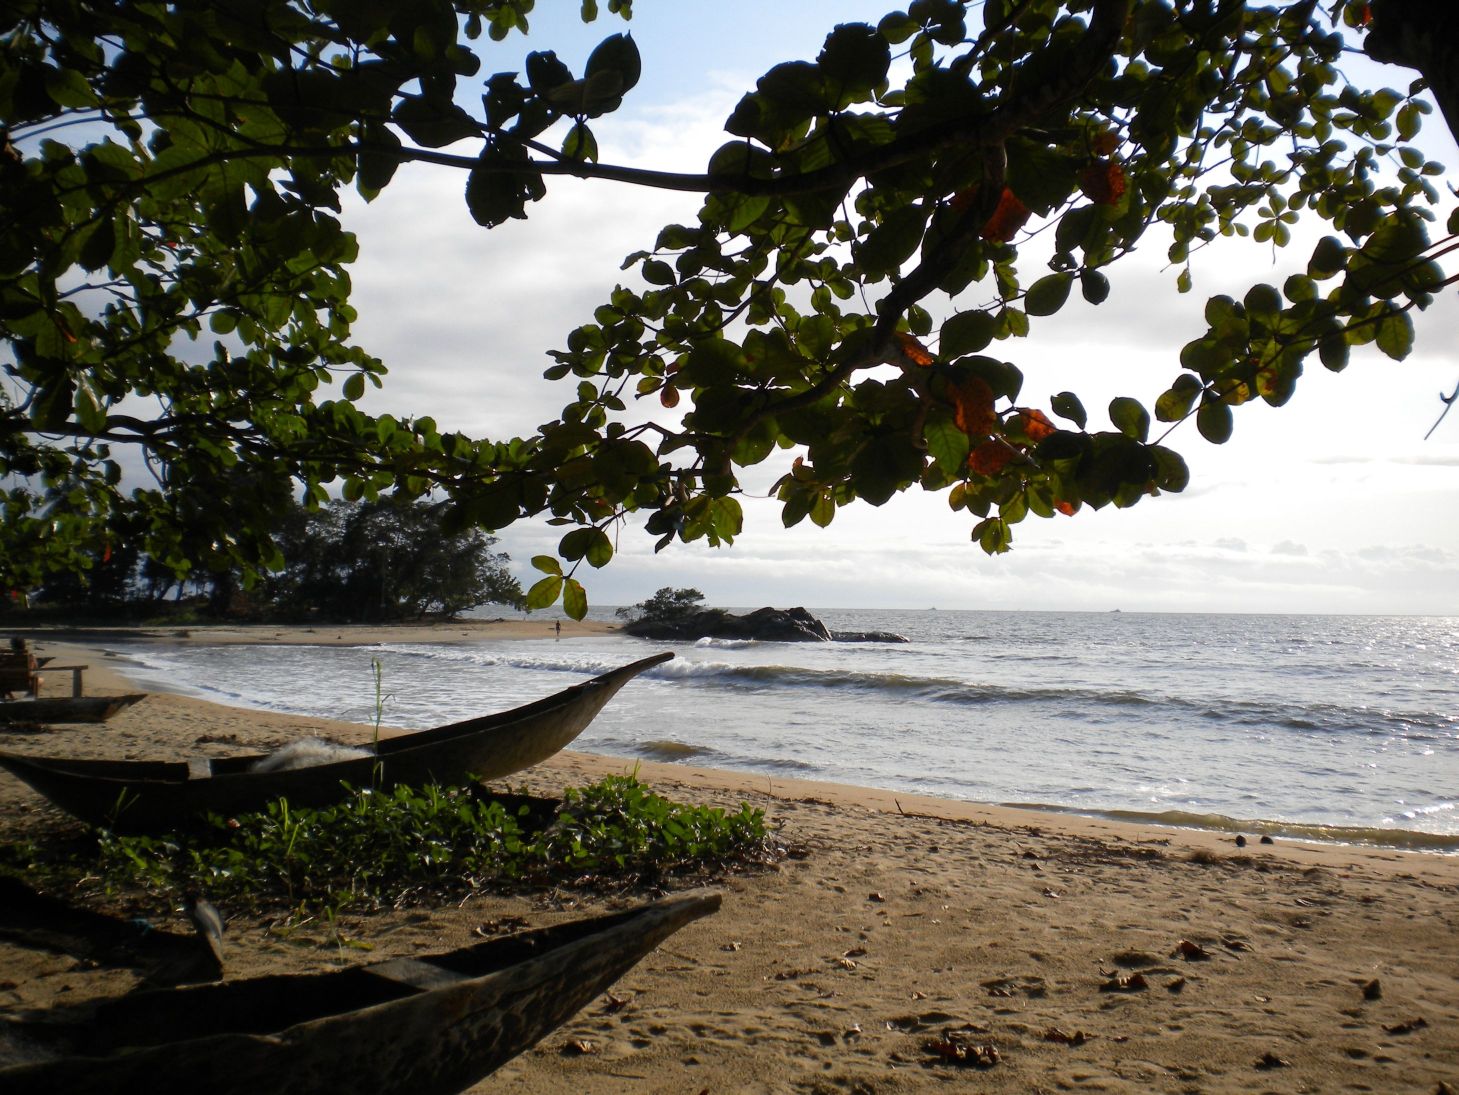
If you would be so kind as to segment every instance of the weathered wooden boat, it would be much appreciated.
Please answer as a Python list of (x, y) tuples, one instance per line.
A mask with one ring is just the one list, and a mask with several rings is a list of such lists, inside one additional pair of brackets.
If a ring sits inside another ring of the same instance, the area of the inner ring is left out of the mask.
[(145, 698), (145, 693), (113, 696), (45, 697), (0, 702), (0, 723), (15, 722), (40, 723), (97, 723), (106, 721), (127, 707)]
[(130, 832), (152, 832), (180, 828), (202, 813), (227, 815), (258, 810), (282, 796), (295, 806), (324, 806), (345, 796), (344, 786), (388, 788), (397, 784), (458, 783), (470, 777), (493, 779), (516, 773), (551, 757), (572, 742), (621, 688), (640, 673), (673, 657), (666, 652), (633, 662), (541, 700), (505, 712), (393, 737), (356, 749), (349, 758), (294, 768), (264, 770), (272, 759), (268, 754), (171, 762), (39, 757), (0, 751), (0, 764), (62, 809), (90, 823)]
[(0, 874), (0, 939), (26, 947), (63, 953), (105, 965), (125, 966), (138, 970), (145, 982), (162, 986), (222, 979), (221, 939), (208, 931), (186, 936), (158, 928), (144, 920), (125, 920), (69, 904), (61, 899), (35, 891), (16, 878)]
[(0, 1049), (22, 1062), (0, 1069), (0, 1090), (10, 1095), (99, 1095), (185, 1091), (224, 1095), (333, 1095), (443, 1095), (464, 1090), (552, 1032), (681, 927), (718, 909), (721, 895), (699, 891), (618, 913), (520, 933), (427, 958), (403, 958), (315, 975), (283, 975), (127, 995), (86, 1008), (81, 1014), (43, 1013), (0, 1021)]

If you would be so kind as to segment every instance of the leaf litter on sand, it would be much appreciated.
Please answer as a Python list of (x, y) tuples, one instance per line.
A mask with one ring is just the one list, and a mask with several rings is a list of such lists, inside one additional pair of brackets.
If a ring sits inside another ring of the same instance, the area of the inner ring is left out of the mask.
[(991, 1068), (1003, 1060), (996, 1047), (990, 1043), (974, 1041), (969, 1035), (975, 1032), (963, 1031), (945, 1031), (941, 1037), (930, 1039), (923, 1043), (924, 1051), (940, 1060), (963, 1067)]

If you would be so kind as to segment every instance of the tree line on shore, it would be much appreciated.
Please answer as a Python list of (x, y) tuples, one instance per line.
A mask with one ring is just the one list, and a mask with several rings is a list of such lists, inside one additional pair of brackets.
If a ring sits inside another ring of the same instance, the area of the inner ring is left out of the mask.
[(488, 603), (523, 608), (523, 590), (508, 568), (509, 555), (493, 550), (498, 540), (477, 528), (452, 528), (446, 520), (445, 504), (386, 496), (374, 501), (330, 501), (312, 510), (296, 501), (286, 504), (274, 534), (278, 550), (270, 568), (254, 574), (236, 564), (224, 550), (197, 551), (201, 564), (181, 577), (141, 549), (142, 538), (120, 540), (94, 553), (85, 571), (56, 574), (23, 603), (12, 600), (11, 609), (128, 618), (188, 614), (219, 618), (250, 618), (283, 620), (384, 621), (455, 615)]

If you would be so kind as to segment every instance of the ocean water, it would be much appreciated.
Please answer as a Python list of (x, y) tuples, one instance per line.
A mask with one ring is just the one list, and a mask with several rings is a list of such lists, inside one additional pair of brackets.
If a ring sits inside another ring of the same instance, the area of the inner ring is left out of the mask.
[(489, 640), (460, 645), (416, 643), (358, 647), (126, 646), (136, 679), (156, 678), (223, 703), (368, 722), (375, 713), (374, 659), (381, 663), (386, 726), (424, 727), (516, 705), (659, 649), (678, 656), (627, 686), (575, 744), (586, 751), (884, 788), (946, 797), (1209, 828), (1459, 852), (1459, 618), (817, 610), (831, 629), (893, 631), (912, 640), (905, 644), (653, 643), (617, 635), (563, 640)]

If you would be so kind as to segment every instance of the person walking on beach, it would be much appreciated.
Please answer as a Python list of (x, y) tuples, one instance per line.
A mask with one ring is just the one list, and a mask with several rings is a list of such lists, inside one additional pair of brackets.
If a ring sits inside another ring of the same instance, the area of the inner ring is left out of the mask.
[(554, 623), (555, 633), (555, 637), (560, 640), (561, 630), (561, 624), (559, 620)]

